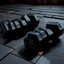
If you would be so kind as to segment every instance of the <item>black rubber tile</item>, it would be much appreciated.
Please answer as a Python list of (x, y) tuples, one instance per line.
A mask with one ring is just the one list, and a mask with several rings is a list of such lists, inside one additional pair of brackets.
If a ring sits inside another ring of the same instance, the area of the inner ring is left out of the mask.
[(44, 15), (44, 17), (49, 17), (50, 18), (54, 15)]
[(53, 18), (59, 19), (63, 19), (64, 21), (64, 16), (53, 16)]
[(9, 40), (5, 39), (4, 39), (0, 37), (0, 44), (4, 44)]
[(10, 48), (0, 44), (0, 60), (2, 60), (5, 56), (11, 52), (12, 52), (13, 49)]
[[(29, 61), (32, 61), (37, 55), (37, 53), (32, 51), (25, 48), (24, 45), (22, 45), (20, 46), (13, 51), (12, 53), (20, 57)], [(33, 61), (36, 62), (36, 61), (37, 60)], [(37, 59), (37, 58), (36, 57), (36, 59)]]
[(9, 20), (13, 20), (20, 17), (20, 16), (12, 14), (7, 14), (13, 11), (8, 11), (5, 13), (4, 14), (5, 11), (4, 10), (0, 10), (3, 12), (0, 12), (0, 21)]
[(64, 64), (64, 36), (63, 34), (60, 38), (60, 40), (58, 44), (53, 47), (55, 48), (53, 48), (46, 54), (43, 56), (50, 60), (52, 64)]
[(31, 62), (35, 63), (39, 60), (41, 56), (39, 55), (38, 55), (32, 59)]
[(0, 63), (1, 64), (33, 64), (29, 62), (16, 56), (12, 54), (9, 54), (8, 56), (3, 59)]
[(46, 59), (45, 57), (41, 56), (39, 60), (38, 60), (36, 64), (51, 64), (50, 60)]
[(24, 53), (22, 52), (26, 49), (24, 45), (24, 44), (20, 45), (19, 47), (15, 48), (15, 49), (12, 53), (20, 57), (25, 59), (25, 57), (23, 57), (20, 53), (20, 52)]
[(23, 47), (24, 45), (23, 38), (21, 38), (17, 40), (13, 40), (6, 44), (6, 45), (15, 49), (22, 45)]
[(33, 7), (32, 5), (32, 7), (27, 5), (23, 5), (19, 4), (21, 5), (17, 4), (19, 5), (9, 5), (5, 6), (7, 5), (0, 6), (0, 8), (7, 9), (12, 9), (10, 10), (19, 9), (28, 9)]

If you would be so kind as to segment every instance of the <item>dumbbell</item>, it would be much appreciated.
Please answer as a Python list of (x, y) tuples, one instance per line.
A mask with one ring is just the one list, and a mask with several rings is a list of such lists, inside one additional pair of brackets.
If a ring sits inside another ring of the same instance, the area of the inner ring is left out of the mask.
[(8, 25), (9, 23), (8, 22), (10, 21), (7, 20), (5, 21), (0, 22), (0, 36), (5, 39), (9, 39), (10, 37), (10, 30)]
[[(59, 34), (57, 34), (58, 31), (57, 32), (55, 32), (52, 30), (51, 29), (42, 29), (42, 28), (40, 28), (34, 32), (29, 32), (26, 38), (24, 39), (25, 47), (29, 49), (35, 50), (35, 49), (39, 51), (44, 50), (49, 46), (49, 44), (53, 42), (53, 40), (54, 40), (59, 37), (58, 37), (60, 33), (63, 34), (63, 27), (61, 31), (59, 30), (59, 32), (60, 32)], [(47, 37), (44, 38), (44, 35), (47, 35)], [(40, 31), (44, 31), (44, 33)], [(59, 29), (59, 26), (58, 29)], [(52, 26), (51, 26), (52, 27)], [(38, 33), (37, 32), (38, 32)], [(45, 34), (44, 33), (45, 33)]]
[(48, 23), (47, 21), (46, 28), (52, 30), (56, 36), (54, 37), (59, 37), (60, 36), (64, 33), (64, 29), (59, 22), (57, 22), (49, 21)]
[(14, 19), (16, 20), (8, 21), (8, 20), (0, 23), (0, 27), (1, 27), (0, 31), (0, 35), (5, 38), (7, 39), (11, 39), (18, 38), (22, 36), (24, 36), (24, 34), (33, 29), (34, 31), (34, 27), (35, 29), (39, 22), (39, 20), (38, 20), (36, 15), (28, 15), (30, 16), (25, 15), (20, 18)]
[(32, 50), (40, 51), (45, 50), (48, 46), (49, 42), (48, 44), (48, 39), (47, 35), (44, 30), (41, 30), (39, 29), (34, 32), (28, 32), (27, 35), (24, 40), (25, 47)]
[(6, 39), (17, 39), (25, 35), (22, 34), (25, 34), (27, 30), (27, 24), (25, 20), (18, 21), (20, 20), (16, 19), (11, 21), (6, 20), (8, 21), (2, 21), (0, 24), (1, 29), (0, 27), (0, 33), (1, 37), (5, 38)]
[(29, 14), (22, 16), (21, 19), (26, 21), (28, 25), (29, 30), (33, 30), (38, 26), (39, 22), (38, 18), (37, 18), (36, 14)]

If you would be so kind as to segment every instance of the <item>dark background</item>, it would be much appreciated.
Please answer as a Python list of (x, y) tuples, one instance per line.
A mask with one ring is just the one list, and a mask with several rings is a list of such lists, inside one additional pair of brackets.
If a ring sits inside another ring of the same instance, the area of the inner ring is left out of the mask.
[(44, 4), (51, 5), (64, 5), (64, 0), (0, 0), (0, 4), (16, 4), (14, 3), (19, 4), (19, 3), (22, 4), (39, 4), (46, 5)]

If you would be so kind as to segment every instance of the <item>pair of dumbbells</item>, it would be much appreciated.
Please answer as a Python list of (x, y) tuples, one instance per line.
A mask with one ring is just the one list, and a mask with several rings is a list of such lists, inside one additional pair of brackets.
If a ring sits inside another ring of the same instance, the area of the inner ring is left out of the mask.
[(39, 23), (39, 19), (38, 21), (36, 14), (27, 14), (29, 15), (24, 15), (20, 18), (18, 20), (18, 18), (14, 20), (10, 21), (6, 20), (7, 21), (2, 21), (0, 24), (0, 34), (3, 38), (8, 39), (13, 39), (18, 38), (22, 36), (27, 32), (35, 29)]
[(40, 27), (37, 31), (36, 29), (33, 33), (32, 31), (27, 33), (27, 35), (24, 40), (25, 47), (31, 50), (42, 51), (46, 50), (49, 46), (49, 45), (53, 43), (53, 40), (57, 39), (59, 36), (63, 34), (64, 30), (60, 24), (59, 22), (55, 22), (51, 21), (52, 22), (48, 22), (46, 25), (46, 28), (45, 29), (41, 28)]

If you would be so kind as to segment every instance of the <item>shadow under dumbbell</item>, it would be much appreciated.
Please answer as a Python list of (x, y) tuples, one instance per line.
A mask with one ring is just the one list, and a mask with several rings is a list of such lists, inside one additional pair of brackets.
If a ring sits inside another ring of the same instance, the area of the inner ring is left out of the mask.
[(42, 54), (47, 54), (51, 49), (55, 47), (60, 43), (60, 39), (58, 38), (56, 40), (55, 38), (51, 44), (50, 42), (48, 47), (46, 47), (48, 48), (43, 51), (44, 53)]
[(28, 31), (25, 32), (20, 35), (21, 36), (13, 37), (13, 36), (9, 38), (11, 39), (5, 39), (8, 41), (6, 41), (2, 44), (7, 44), (12, 41), (15, 40), (17, 40), (24, 37)]
[[(29, 49), (24, 49), (23, 51), (21, 50), (19, 51), (19, 55), (24, 57), (24, 58), (28, 60), (32, 60), (38, 53), (38, 51), (33, 50), (33, 51)], [(60, 41), (60, 39), (58, 37), (56, 40), (55, 38), (51, 44), (50, 42), (50, 44), (44, 51), (43, 49), (44, 54), (45, 54), (50, 51), (50, 49), (56, 46)]]
[(58, 38), (54, 39), (52, 43), (50, 45), (51, 48), (55, 47), (59, 42), (60, 44), (60, 40), (61, 39)]
[(19, 55), (23, 56), (24, 58), (30, 61), (31, 60), (37, 55), (37, 51), (33, 51), (28, 49), (24, 49), (24, 50), (19, 52)]

